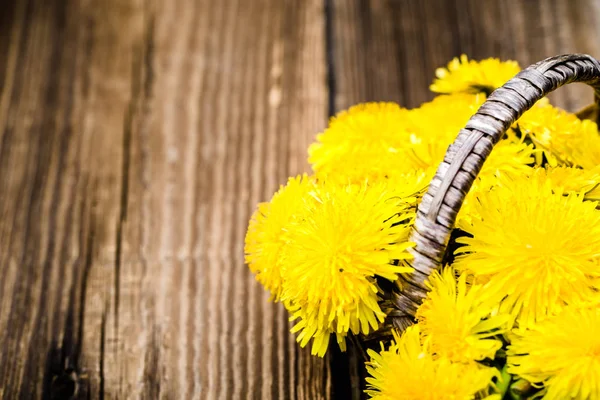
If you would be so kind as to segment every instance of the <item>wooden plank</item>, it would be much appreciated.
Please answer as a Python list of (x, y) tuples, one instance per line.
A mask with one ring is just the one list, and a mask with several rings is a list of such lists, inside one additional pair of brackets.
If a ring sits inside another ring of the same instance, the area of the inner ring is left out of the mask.
[[(331, 46), (329, 50), (334, 72), (334, 110), (341, 110), (359, 102), (372, 101), (395, 101), (408, 108), (416, 107), (434, 97), (428, 90), (436, 68), (444, 65), (454, 57), (463, 53), (474, 59), (497, 57), (504, 59), (516, 59), (523, 67), (552, 55), (577, 52), (600, 56), (600, 43), (596, 39), (600, 33), (600, 4), (592, 0), (510, 0), (506, 1), (480, 0), (331, 0)], [(345, 355), (338, 354), (334, 360), (334, 371), (345, 371), (335, 375), (335, 389), (343, 394), (342, 398), (360, 399), (363, 372), (361, 358), (352, 351)], [(571, 85), (550, 96), (555, 104), (573, 111), (592, 102), (591, 90), (583, 85)]]
[[(413, 0), (331, 0), (333, 5), (333, 54), (336, 82), (336, 109), (342, 109), (361, 101), (396, 101), (408, 107), (414, 107), (434, 97), (428, 90), (436, 67), (444, 65), (452, 58), (463, 53), (474, 59), (497, 57), (504, 59), (515, 59), (525, 66), (549, 56), (569, 52), (583, 52), (598, 56), (600, 52), (600, 45), (596, 39), (599, 33), (600, 6), (593, 0), (539, 0), (529, 1), (511, 0), (500, 2), (489, 0), (431, 0), (424, 2)], [(562, 90), (552, 97), (557, 105), (574, 109), (589, 103), (589, 93), (581, 86), (574, 85)]]
[[(138, 4), (120, 5), (118, 1), (104, 2), (104, 7), (87, 7), (73, 2), (15, 2), (11, 22), (1, 27), (11, 33), (0, 37), (9, 40), (3, 63), (2, 119), (0, 165), (1, 253), (2, 289), (0, 331), (1, 355), (0, 378), (1, 398), (66, 398), (75, 391), (86, 397), (90, 388), (101, 394), (104, 389), (102, 369), (104, 344), (99, 340), (85, 347), (85, 337), (96, 331), (104, 339), (107, 302), (115, 275), (114, 249), (118, 231), (123, 122), (131, 81), (132, 44), (137, 38), (139, 25), (135, 19)], [(119, 25), (129, 25), (128, 35), (119, 38)], [(90, 376), (89, 385), (84, 382), (86, 374)]]
[(245, 227), (255, 204), (268, 198), (287, 176), (307, 170), (305, 151), (314, 134), (324, 128), (327, 116), (327, 100), (323, 4), (320, 0), (194, 1), (123, 0), (51, 1), (8, 2), (0, 16), (0, 256), (0, 398), (75, 398), (324, 399), (331, 397), (331, 379), (327, 362), (300, 351), (289, 333), (286, 311), (270, 302), (242, 262)]

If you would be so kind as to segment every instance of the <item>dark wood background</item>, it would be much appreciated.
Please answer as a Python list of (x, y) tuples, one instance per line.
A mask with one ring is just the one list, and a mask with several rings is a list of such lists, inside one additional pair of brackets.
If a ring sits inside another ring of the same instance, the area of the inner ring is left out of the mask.
[[(491, 56), (517, 59), (523, 66), (556, 53), (585, 52), (600, 57), (600, 1), (587, 0), (0, 0), (0, 399), (110, 398), (115, 399), (344, 399), (357, 397), (354, 357), (334, 351), (324, 360), (313, 358), (295, 345), (283, 307), (266, 302), (268, 297), (243, 265), (243, 240), (247, 222), (256, 203), (266, 200), (288, 176), (308, 170), (305, 150), (315, 134), (326, 126), (328, 115), (363, 100), (394, 100), (410, 108), (434, 97), (427, 91), (435, 69), (463, 52), (476, 59)], [(591, 93), (578, 87), (561, 90), (554, 99), (557, 104), (573, 110), (588, 103)]]

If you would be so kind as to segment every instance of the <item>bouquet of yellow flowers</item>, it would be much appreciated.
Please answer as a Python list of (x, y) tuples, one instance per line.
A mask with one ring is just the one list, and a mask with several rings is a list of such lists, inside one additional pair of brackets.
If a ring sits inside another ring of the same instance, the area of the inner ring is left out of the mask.
[(375, 399), (600, 399), (600, 171), (600, 139), (594, 106), (577, 115), (554, 107), (542, 96), (568, 82), (585, 82), (600, 91), (600, 64), (588, 55), (569, 55), (547, 59), (522, 71), (516, 62), (489, 59), (477, 62), (461, 56), (438, 70), (430, 90), (439, 94), (434, 100), (410, 111), (390, 102), (360, 104), (336, 115), (307, 151), (314, 174), (292, 177), (267, 203), (260, 203), (249, 224), (245, 244), (246, 262), (258, 281), (290, 312), (301, 347), (312, 341), (312, 354), (324, 356), (333, 337), (343, 351), (348, 337), (357, 337), (368, 349), (366, 394)]

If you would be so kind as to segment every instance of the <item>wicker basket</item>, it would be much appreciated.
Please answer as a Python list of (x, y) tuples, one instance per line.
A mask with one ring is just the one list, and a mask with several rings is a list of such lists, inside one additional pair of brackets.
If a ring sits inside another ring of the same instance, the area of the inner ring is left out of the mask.
[(407, 278), (402, 292), (394, 292), (391, 296), (392, 310), (389, 315), (390, 321), (395, 328), (402, 331), (413, 323), (416, 311), (427, 293), (425, 282), (430, 274), (442, 265), (452, 230), (458, 213), (467, 194), (493, 147), (516, 120), (536, 102), (559, 87), (572, 82), (579, 82), (589, 84), (595, 90), (595, 103), (578, 116), (598, 120), (597, 106), (600, 102), (600, 62), (591, 56), (582, 54), (568, 54), (549, 58), (534, 64), (522, 71), (503, 86), (494, 91), (458, 135), (454, 143), (448, 148), (447, 152), (418, 208), (416, 220), (411, 240), (417, 244), (412, 251), (414, 258), (412, 265), (415, 271)]

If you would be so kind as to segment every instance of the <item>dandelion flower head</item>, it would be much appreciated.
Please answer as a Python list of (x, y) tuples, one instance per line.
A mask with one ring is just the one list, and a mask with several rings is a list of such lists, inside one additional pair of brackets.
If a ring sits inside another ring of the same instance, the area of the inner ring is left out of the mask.
[(458, 58), (454, 58), (445, 68), (438, 68), (435, 73), (437, 77), (430, 87), (430, 91), (447, 94), (452, 93), (476, 93), (483, 92), (488, 94), (505, 83), (519, 72), (520, 68), (517, 62), (513, 61), (501, 61), (495, 58), (490, 58), (479, 61), (469, 60), (466, 55), (462, 55)]
[(557, 166), (559, 167), (548, 167), (544, 170), (554, 189), (566, 193), (582, 193), (586, 200), (600, 200), (600, 166), (590, 169), (584, 169), (578, 168)]
[(282, 255), (283, 301), (288, 303), (295, 319), (299, 320), (293, 331), (299, 331), (298, 340), (303, 347), (314, 337), (312, 352), (321, 356), (326, 352), (329, 333), (335, 333), (340, 343), (348, 331), (366, 334), (378, 328), (385, 315), (378, 303), (380, 290), (376, 282), (376, 276), (392, 281), (397, 280), (398, 274), (413, 271), (405, 261), (411, 257), (407, 250), (411, 245), (408, 241), (410, 226), (414, 218), (414, 207), (403, 197), (392, 180), (388, 180), (359, 184), (320, 180), (311, 196), (313, 200), (298, 211), (295, 217), (285, 230), (283, 238), (286, 244)]
[(490, 190), (498, 183), (500, 179), (515, 177), (524, 177), (529, 176), (533, 170), (532, 166), (535, 162), (535, 151), (534, 146), (512, 136), (497, 143), (485, 162), (472, 187), (467, 194), (462, 206), (457, 217), (456, 226), (464, 231), (471, 222), (473, 216), (477, 216), (477, 211), (473, 204), (478, 201), (479, 194)]
[(531, 139), (543, 152), (551, 165), (576, 166), (591, 169), (600, 165), (600, 137), (596, 123), (588, 120), (580, 120), (573, 114), (552, 106), (548, 103), (541, 103), (532, 108), (521, 116), (516, 125), (522, 134), (528, 135)]
[(523, 329), (559, 311), (566, 304), (580, 304), (598, 296), (600, 270), (598, 262), (600, 243), (600, 213), (595, 202), (585, 201), (583, 195), (573, 194), (566, 195), (553, 189), (551, 183), (543, 173), (537, 171), (529, 177), (520, 177), (505, 180), (491, 190), (480, 193), (478, 199), (474, 204), (476, 211), (471, 223), (464, 228), (473, 236), (460, 238), (459, 242), (465, 244), (460, 250), (453, 267), (473, 274), (477, 282), (483, 282), (482, 297), (494, 303), (500, 302), (500, 311), (512, 315)]
[(578, 399), (596, 399), (600, 397), (600, 308), (596, 304), (586, 307), (567, 307), (559, 314), (537, 324), (527, 330), (516, 333), (508, 350), (508, 371), (536, 384), (544, 384), (543, 398), (547, 400)]
[(453, 268), (448, 267), (439, 272), (435, 272), (430, 276), (428, 284), (430, 291), (423, 303), (418, 310), (416, 316), (423, 334), (430, 343), (432, 352), (437, 355), (449, 358), (452, 362), (467, 362), (476, 360), (493, 359), (497, 350), (502, 346), (502, 342), (494, 337), (501, 334), (508, 328), (508, 318), (504, 315), (492, 315), (492, 309), (479, 301), (481, 286), (472, 286), (467, 283), (467, 275), (463, 273), (456, 280)]
[(299, 209), (304, 206), (306, 201), (310, 201), (306, 196), (314, 187), (314, 179), (303, 175), (289, 179), (286, 186), (281, 188), (272, 198), (270, 202), (260, 203), (251, 218), (245, 239), (245, 260), (252, 272), (256, 275), (256, 279), (271, 293), (272, 299), (276, 301), (280, 299), (283, 286), (281, 273), (282, 259), (282, 250), (285, 246), (282, 233)]
[(443, 159), (447, 149), (457, 136), (460, 131), (485, 100), (485, 96), (481, 94), (475, 95), (469, 94), (440, 95), (430, 102), (425, 103), (418, 108), (411, 110), (408, 115), (411, 147), (406, 153), (410, 164), (417, 168), (425, 169), (433, 166), (437, 167)]
[(372, 350), (367, 350), (371, 359), (367, 364), (367, 393), (373, 400), (421, 400), (472, 399), (484, 397), (489, 391), (493, 379), (497, 374), (497, 370), (474, 363), (454, 363), (446, 357), (434, 357), (427, 345), (421, 342), (419, 326), (415, 325), (408, 328), (400, 338), (396, 338), (389, 348), (378, 353)]
[(317, 136), (317, 140), (309, 148), (309, 160), (313, 169), (318, 176), (335, 174), (348, 177), (355, 181), (359, 182), (366, 178), (375, 179), (411, 172), (415, 168), (405, 162), (402, 153), (408, 149), (411, 144), (407, 124), (407, 110), (394, 103), (365, 103), (354, 106), (347, 110), (341, 112), (331, 119), (329, 126), (325, 131)]

